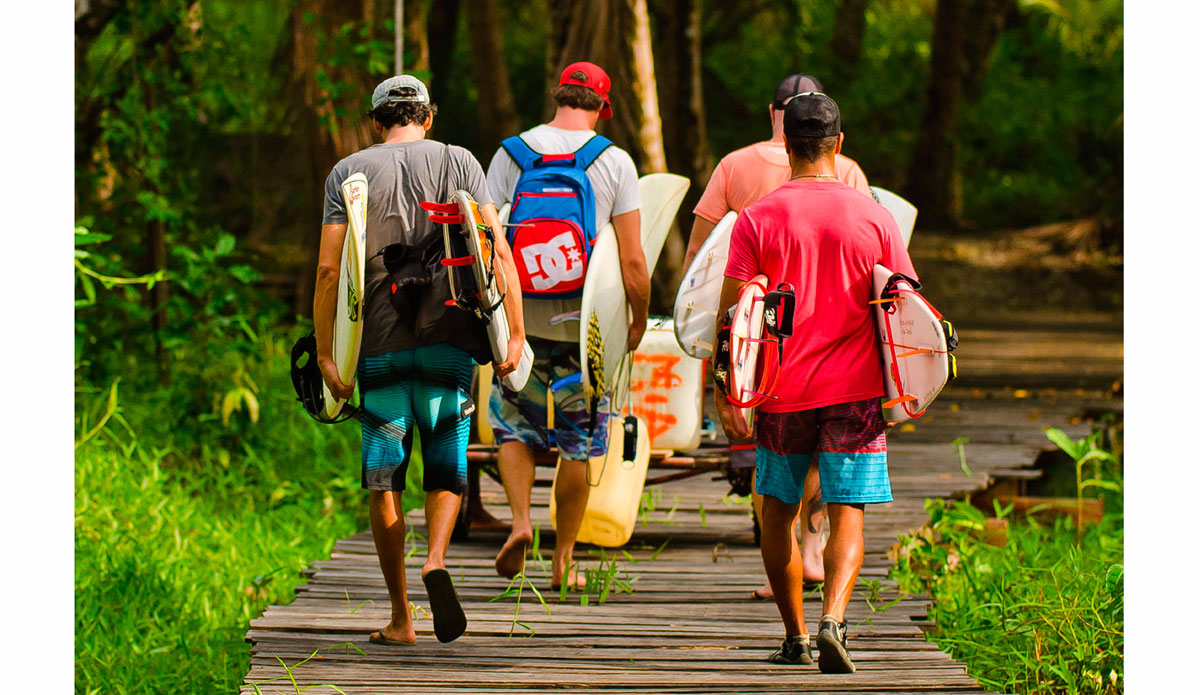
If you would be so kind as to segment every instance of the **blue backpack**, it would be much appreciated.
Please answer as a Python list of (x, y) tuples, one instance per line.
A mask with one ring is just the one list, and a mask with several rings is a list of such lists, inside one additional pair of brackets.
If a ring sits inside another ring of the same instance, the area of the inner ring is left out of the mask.
[(597, 134), (573, 154), (542, 154), (533, 150), (518, 135), (507, 138), (501, 144), (522, 171), (515, 188), (507, 224), (522, 226), (509, 227), (508, 237), (524, 295), (542, 298), (568, 298), (581, 296), (588, 262), (596, 236), (594, 194), (586, 170), (613, 142)]

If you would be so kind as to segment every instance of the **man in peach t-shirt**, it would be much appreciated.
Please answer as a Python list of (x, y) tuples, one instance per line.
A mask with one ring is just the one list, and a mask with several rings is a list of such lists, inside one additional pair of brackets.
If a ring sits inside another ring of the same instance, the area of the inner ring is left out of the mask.
[[(695, 217), (684, 264), (687, 268), (721, 218), (731, 210), (738, 213), (787, 182), (791, 176), (790, 160), (784, 145), (783, 121), (785, 105), (797, 94), (824, 91), (818, 80), (810, 75), (796, 74), (786, 78), (776, 87), (773, 101), (768, 110), (772, 125), (772, 138), (737, 150), (725, 156), (716, 167), (694, 211)], [(821, 499), (817, 467), (813, 465), (806, 480), (801, 512), (801, 550), (805, 581), (822, 581), (824, 577), (822, 554), (828, 524), (825, 515), (825, 505)], [(839, 153), (835, 155), (834, 172), (839, 180), (874, 200), (865, 175), (855, 161)], [(754, 598), (763, 600), (772, 598), (771, 585), (765, 584), (753, 593)], [(755, 491), (753, 495), (756, 516), (761, 514), (761, 498)], [(735, 451), (735, 457), (743, 452)]]
[[(701, 198), (694, 209), (695, 218), (683, 267), (688, 266), (720, 219), (729, 211), (740, 212), (786, 182), (790, 176), (790, 165), (783, 141), (783, 118), (784, 108), (791, 97), (804, 92), (824, 92), (820, 82), (811, 75), (796, 74), (786, 78), (776, 87), (773, 102), (767, 107), (773, 130), (771, 139), (738, 149), (722, 158), (712, 174)], [(855, 161), (839, 153), (835, 159), (835, 173), (840, 181), (866, 195), (873, 198), (865, 175)]]

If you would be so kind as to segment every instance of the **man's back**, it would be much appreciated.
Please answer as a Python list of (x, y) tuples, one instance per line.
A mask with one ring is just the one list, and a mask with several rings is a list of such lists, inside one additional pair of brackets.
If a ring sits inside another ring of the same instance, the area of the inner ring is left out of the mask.
[[(606, 149), (586, 171), (595, 197), (596, 231), (602, 230), (612, 217), (640, 209), (641, 203), (638, 193), (636, 169), (628, 153), (614, 145)], [(537, 337), (568, 342), (578, 342), (578, 322), (570, 321), (550, 325), (551, 318), (580, 308), (580, 299), (543, 299), (530, 296), (524, 300), (527, 333)], [(521, 133), (520, 137), (535, 151), (544, 154), (562, 154), (575, 152), (596, 134), (594, 130), (569, 130), (543, 124)], [(488, 167), (487, 183), (493, 200), (499, 208), (506, 202), (511, 202), (513, 191), (522, 172), (507, 152), (500, 147)]]
[(785, 342), (783, 373), (789, 377), (781, 382), (776, 399), (761, 407), (764, 412), (787, 412), (882, 396), (882, 374), (878, 358), (873, 319), (870, 308), (872, 268), (878, 263), (916, 277), (893, 218), (883, 207), (839, 182), (809, 180), (791, 181), (742, 211), (733, 230), (726, 276), (746, 281), (761, 273), (768, 277), (771, 289), (784, 282), (795, 286), (796, 302), (793, 338)]
[(338, 224), (347, 221), (340, 185), (351, 173), (362, 172), (368, 179), (367, 240), (364, 304), (365, 330), (362, 349), (364, 357), (416, 346), (390, 303), (387, 288), (388, 276), (381, 257), (377, 255), (383, 247), (396, 243), (423, 247), (442, 231), (430, 223), (428, 214), (418, 206), (423, 201), (444, 202), (456, 189), (466, 190), (481, 206), (491, 201), (482, 168), (466, 149), (429, 140), (418, 141), (378, 144), (350, 155), (336, 164), (326, 181), (323, 224)]

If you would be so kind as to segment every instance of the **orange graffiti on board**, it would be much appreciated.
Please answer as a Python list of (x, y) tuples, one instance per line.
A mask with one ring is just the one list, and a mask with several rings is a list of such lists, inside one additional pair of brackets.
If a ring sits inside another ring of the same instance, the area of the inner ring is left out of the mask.
[(661, 355), (647, 355), (634, 353), (634, 363), (651, 363), (651, 374), (649, 380), (638, 380), (631, 385), (631, 389), (636, 392), (646, 389), (664, 389), (668, 390), (684, 382), (682, 377), (675, 373), (674, 369), (682, 359), (680, 356), (667, 354)]
[(648, 427), (651, 441), (665, 433), (678, 424), (678, 419), (673, 413), (659, 411), (670, 401), (665, 392), (683, 383), (683, 378), (675, 372), (675, 368), (681, 361), (681, 356), (666, 354), (648, 354), (634, 353), (634, 363), (648, 364), (650, 371), (649, 378), (636, 380), (631, 385), (631, 390), (638, 395), (639, 405), (635, 405), (633, 410), (636, 415), (644, 419)]

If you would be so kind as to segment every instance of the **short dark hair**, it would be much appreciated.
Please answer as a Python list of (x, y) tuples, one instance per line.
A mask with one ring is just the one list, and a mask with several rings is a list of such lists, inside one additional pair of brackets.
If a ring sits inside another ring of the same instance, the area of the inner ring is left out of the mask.
[[(600, 111), (604, 106), (604, 99), (596, 92), (590, 88), (578, 85), (569, 84), (558, 86), (553, 93), (553, 99), (557, 106), (563, 106), (590, 111)], [(589, 77), (579, 70), (570, 75), (571, 79), (586, 81)]]
[[(384, 103), (373, 109), (368, 113), (372, 118), (380, 123), (383, 128), (387, 129), (397, 125), (404, 126), (412, 124), (422, 124), (432, 115), (437, 115), (437, 106), (433, 104), (428, 104), (413, 102), (397, 102), (393, 103)], [(404, 88), (395, 91), (405, 91), (415, 93), (411, 88)]]
[(828, 137), (793, 137), (787, 138), (792, 157), (814, 163), (834, 152), (838, 139), (837, 135)]

